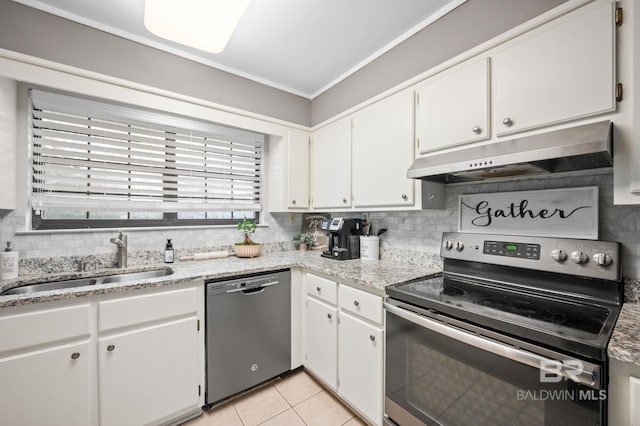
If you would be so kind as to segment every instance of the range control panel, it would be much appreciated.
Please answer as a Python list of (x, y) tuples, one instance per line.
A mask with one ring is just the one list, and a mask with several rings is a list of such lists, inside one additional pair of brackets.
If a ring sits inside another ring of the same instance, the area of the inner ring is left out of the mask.
[(464, 233), (453, 233), (444, 233), (440, 253), (441, 257), (446, 258), (501, 265), (617, 281), (620, 279), (620, 244), (616, 242), (543, 237)]
[(531, 244), (514, 242), (484, 241), (483, 254), (501, 256), (538, 260), (540, 259), (540, 244)]

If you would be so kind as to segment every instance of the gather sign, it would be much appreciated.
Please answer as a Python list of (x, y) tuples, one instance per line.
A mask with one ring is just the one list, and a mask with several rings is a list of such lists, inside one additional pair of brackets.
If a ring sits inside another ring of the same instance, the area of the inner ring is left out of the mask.
[(476, 194), (464, 194), (459, 196), (459, 219), (458, 228), (459, 232), (491, 233), (505, 235), (531, 235), (552, 237), (598, 239), (598, 186), (542, 190)]

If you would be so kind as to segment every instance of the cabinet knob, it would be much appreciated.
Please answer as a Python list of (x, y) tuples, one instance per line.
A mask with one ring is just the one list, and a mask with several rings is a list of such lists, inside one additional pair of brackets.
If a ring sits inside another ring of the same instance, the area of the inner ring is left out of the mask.
[(107, 351), (111, 352), (112, 351), (115, 349), (115, 345), (108, 345), (107, 347)]
[(317, 286), (316, 289), (319, 294), (321, 291), (321, 287)]
[(345, 198), (342, 199), (342, 200), (345, 205), (347, 203), (347, 199)]
[(475, 134), (480, 134), (482, 131), (482, 129), (478, 126), (477, 125), (473, 127), (472, 130)]
[(401, 195), (402, 199), (406, 201), (408, 198), (407, 194), (402, 193), (404, 194)]
[(295, 205), (296, 204), (296, 200), (294, 200), (296, 199), (292, 200), (292, 204)]
[(359, 306), (359, 302), (356, 300), (354, 300), (354, 304), (356, 307)]
[(79, 358), (80, 357), (80, 353), (76, 352), (75, 352), (71, 355), (71, 359), (75, 360)]
[(502, 122), (505, 126), (510, 127), (513, 125), (513, 122), (511, 118), (507, 117), (505, 118), (504, 118)]
[(327, 316), (328, 319), (331, 319), (332, 318), (332, 314), (330, 313), (328, 313)]
[(371, 341), (375, 341), (375, 336), (373, 335), (371, 335), (369, 336)]

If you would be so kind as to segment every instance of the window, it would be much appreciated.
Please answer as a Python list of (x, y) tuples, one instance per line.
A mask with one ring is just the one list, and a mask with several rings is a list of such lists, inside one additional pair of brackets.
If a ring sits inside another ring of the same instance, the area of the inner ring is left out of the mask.
[(30, 93), (30, 134), (32, 153), (32, 204), (34, 229), (137, 226), (190, 225), (234, 223), (245, 217), (257, 220), (260, 207), (262, 150), (264, 142), (264, 135), (161, 113), (32, 89)]

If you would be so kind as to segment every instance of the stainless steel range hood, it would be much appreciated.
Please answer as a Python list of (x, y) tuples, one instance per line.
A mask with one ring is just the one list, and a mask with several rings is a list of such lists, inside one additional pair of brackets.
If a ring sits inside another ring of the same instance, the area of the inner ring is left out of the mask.
[(609, 120), (531, 136), (516, 138), (485, 145), (466, 148), (441, 154), (430, 155), (417, 159), (407, 172), (407, 177), (447, 183), (455, 183), (536, 174), (543, 174), (608, 167), (612, 166), (612, 124)]

